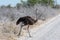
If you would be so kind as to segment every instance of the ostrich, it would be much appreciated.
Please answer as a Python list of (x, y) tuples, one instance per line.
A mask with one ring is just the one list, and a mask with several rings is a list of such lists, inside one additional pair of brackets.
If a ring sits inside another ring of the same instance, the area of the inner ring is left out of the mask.
[[(31, 25), (35, 24), (38, 20), (37, 15), (37, 13), (35, 13), (36, 15), (36, 19), (35, 21), (32, 17), (28, 16), (21, 17), (17, 20), (16, 25), (18, 25), (21, 21), (22, 23), (18, 36), (20, 36), (23, 26), (28, 25), (28, 27), (27, 28), (28, 33), (30, 38), (31, 36), (29, 31), (29, 27), (31, 27), (29, 25)], [(37, 9), (36, 10), (37, 12)]]

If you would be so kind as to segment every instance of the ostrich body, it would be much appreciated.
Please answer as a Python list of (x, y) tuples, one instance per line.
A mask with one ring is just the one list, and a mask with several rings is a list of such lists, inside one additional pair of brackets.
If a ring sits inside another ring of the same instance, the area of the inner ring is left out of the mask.
[(38, 21), (33, 19), (29, 16), (24, 16), (26, 17), (22, 17), (17, 20), (16, 25), (17, 25), (21, 22), (25, 25), (32, 25)]

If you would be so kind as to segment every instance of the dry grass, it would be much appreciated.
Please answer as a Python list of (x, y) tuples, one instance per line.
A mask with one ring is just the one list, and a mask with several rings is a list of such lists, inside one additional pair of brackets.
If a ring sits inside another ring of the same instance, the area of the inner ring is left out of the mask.
[[(18, 37), (16, 36), (18, 32), (17, 27), (14, 23), (13, 25), (13, 22), (9, 22), (5, 23), (6, 22), (2, 23), (1, 21), (0, 26), (0, 40), (17, 40), (14, 38)], [(15, 34), (14, 35), (14, 33), (15, 33)]]
[(17, 40), (15, 38), (17, 37), (12, 34), (4, 33), (0, 33), (0, 40)]

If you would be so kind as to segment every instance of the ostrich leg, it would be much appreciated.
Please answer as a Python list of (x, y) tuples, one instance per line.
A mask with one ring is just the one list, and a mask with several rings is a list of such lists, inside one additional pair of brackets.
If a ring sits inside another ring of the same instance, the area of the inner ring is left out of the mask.
[(30, 38), (31, 36), (29, 29), (29, 24), (27, 28), (27, 29), (29, 36)]
[(20, 30), (18, 36), (22, 35), (21, 34), (22, 29), (23, 25), (21, 25)]

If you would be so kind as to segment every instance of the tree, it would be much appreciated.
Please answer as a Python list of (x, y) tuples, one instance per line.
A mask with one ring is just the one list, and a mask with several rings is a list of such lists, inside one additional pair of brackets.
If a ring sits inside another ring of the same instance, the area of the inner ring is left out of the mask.
[(27, 7), (27, 1), (25, 1), (21, 0), (21, 2), (22, 6)]
[(20, 9), (20, 5), (22, 4), (18, 3), (17, 2), (16, 6), (18, 10)]
[(33, 6), (36, 4), (41, 2), (41, 0), (27, 0), (27, 4)]
[(49, 5), (53, 7), (54, 5), (54, 0), (48, 0), (48, 5)]
[(2, 5), (1, 8), (4, 8), (6, 6)]
[(10, 8), (11, 8), (11, 5), (10, 4), (5, 7)]
[(52, 5), (50, 6), (54, 5), (54, 0), (27, 0), (27, 4), (33, 6), (38, 3), (46, 5)]

